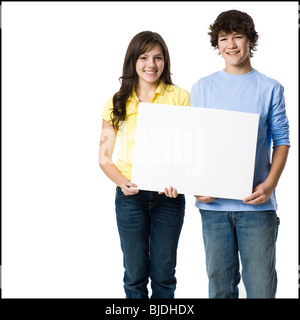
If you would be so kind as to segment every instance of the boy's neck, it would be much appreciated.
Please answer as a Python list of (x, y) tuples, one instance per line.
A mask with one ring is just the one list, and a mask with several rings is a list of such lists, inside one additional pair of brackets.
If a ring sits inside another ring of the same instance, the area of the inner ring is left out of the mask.
[(243, 75), (248, 73), (252, 71), (253, 70), (253, 66), (252, 68), (250, 61), (247, 61), (247, 63), (241, 64), (235, 66), (235, 65), (226, 64), (224, 71), (230, 74), (237, 75)]
[(246, 74), (252, 71), (253, 69), (251, 65), (250, 58), (249, 56), (248, 59), (244, 60), (243, 62), (236, 65), (231, 65), (233, 64), (226, 63), (224, 71), (231, 74), (241, 75)]

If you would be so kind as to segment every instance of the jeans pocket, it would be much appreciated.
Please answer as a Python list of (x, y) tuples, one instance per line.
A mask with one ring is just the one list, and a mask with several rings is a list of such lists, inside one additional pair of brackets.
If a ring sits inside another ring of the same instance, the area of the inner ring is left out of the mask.
[(116, 187), (116, 198), (121, 199), (123, 199), (127, 197), (122, 191), (120, 187)]
[(129, 198), (133, 197), (137, 197), (140, 193), (135, 194), (131, 195), (125, 195), (122, 191), (120, 187), (117, 187), (116, 190), (116, 198), (121, 199)]

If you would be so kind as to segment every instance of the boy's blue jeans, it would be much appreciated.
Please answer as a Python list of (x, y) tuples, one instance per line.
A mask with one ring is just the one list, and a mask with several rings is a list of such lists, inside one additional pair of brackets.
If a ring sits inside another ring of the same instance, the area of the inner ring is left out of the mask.
[(242, 265), (242, 276), (248, 298), (275, 298), (277, 282), (277, 277), (275, 267), (275, 247), (277, 236), (279, 221), (275, 211), (253, 211), (231, 212), (200, 210), (202, 220), (203, 236), (206, 255), (206, 267), (209, 280), (209, 298), (238, 298), (238, 284), (240, 280), (238, 251), (239, 251)]
[(185, 199), (184, 195), (180, 195), (176, 198), (169, 198), (162, 194), (160, 195), (156, 192), (144, 191), (140, 190), (138, 194), (131, 196), (125, 196), (119, 187), (117, 187), (115, 201), (117, 222), (123, 256), (124, 266), (125, 270), (124, 277), (124, 287), (127, 298), (148, 298), (148, 292), (147, 287), (149, 276), (151, 280), (152, 294), (151, 298), (174, 298), (174, 293), (176, 286), (175, 270), (176, 262), (176, 257), (178, 242), (184, 218), (185, 203)]

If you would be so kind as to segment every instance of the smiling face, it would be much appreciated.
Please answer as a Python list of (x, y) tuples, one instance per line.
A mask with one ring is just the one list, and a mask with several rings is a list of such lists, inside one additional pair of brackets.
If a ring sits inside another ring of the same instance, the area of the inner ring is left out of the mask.
[(139, 56), (136, 63), (136, 70), (138, 77), (139, 84), (145, 83), (149, 84), (158, 85), (159, 81), (160, 81), (160, 77), (163, 72), (164, 68), (164, 57), (163, 52), (161, 46), (157, 44), (144, 53)]
[(218, 48), (220, 53), (224, 59), (226, 64), (225, 71), (229, 73), (238, 74), (242, 74), (250, 72), (252, 68), (250, 61), (250, 50), (251, 44), (245, 35), (236, 32), (228, 33), (220, 32), (218, 38)]

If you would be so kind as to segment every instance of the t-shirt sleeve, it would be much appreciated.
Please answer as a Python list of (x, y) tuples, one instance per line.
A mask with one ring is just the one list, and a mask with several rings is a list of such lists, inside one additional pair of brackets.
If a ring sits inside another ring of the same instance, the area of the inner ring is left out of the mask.
[(113, 108), (113, 97), (110, 97), (107, 102), (105, 106), (104, 110), (101, 116), (103, 119), (110, 123), (111, 123), (111, 115)]
[(180, 92), (179, 105), (184, 106), (191, 106), (190, 94), (187, 90), (181, 89)]

